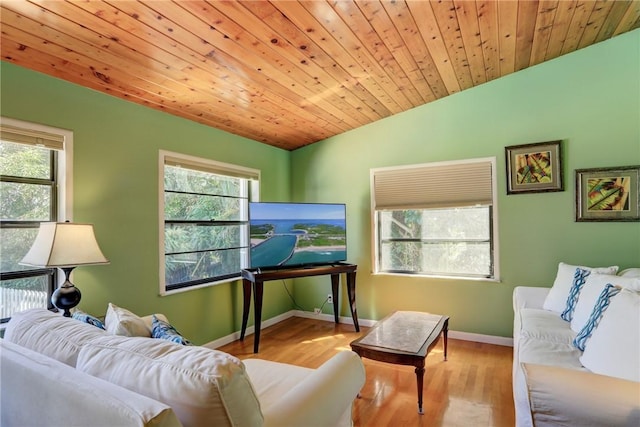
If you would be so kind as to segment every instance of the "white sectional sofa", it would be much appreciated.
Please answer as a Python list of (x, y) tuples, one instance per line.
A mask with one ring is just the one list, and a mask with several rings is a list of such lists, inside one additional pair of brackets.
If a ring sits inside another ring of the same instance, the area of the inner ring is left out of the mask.
[(151, 338), (151, 317), (137, 319), (138, 332), (146, 336), (123, 336), (110, 333), (130, 334), (135, 329), (122, 318), (114, 320), (107, 314), (107, 330), (44, 310), (29, 310), (13, 316), (0, 343), (1, 394), (0, 423), (3, 427), (44, 425), (51, 426), (150, 426), (157, 427), (236, 426), (299, 427), (352, 426), (352, 404), (364, 383), (365, 371), (360, 358), (351, 351), (339, 352), (316, 370), (256, 359), (240, 360), (221, 351)]
[(640, 280), (640, 268), (628, 269), (617, 275), (617, 266), (595, 269), (560, 263), (553, 288), (535, 287), (516, 287), (513, 295), (514, 321), (513, 389), (517, 427), (597, 426), (606, 427), (640, 425)]

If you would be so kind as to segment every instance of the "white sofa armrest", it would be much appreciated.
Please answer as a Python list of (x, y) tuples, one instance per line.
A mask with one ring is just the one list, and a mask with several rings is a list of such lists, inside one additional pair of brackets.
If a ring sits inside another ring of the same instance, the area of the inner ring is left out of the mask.
[(640, 426), (640, 383), (578, 370), (532, 364), (522, 364), (526, 378), (534, 427), (548, 427), (569, 426), (593, 427)]
[(263, 410), (265, 427), (326, 427), (335, 425), (343, 413), (350, 408), (364, 384), (365, 378), (364, 366), (358, 355), (350, 351), (341, 351), (314, 371), (301, 382), (290, 390), (271, 406)]

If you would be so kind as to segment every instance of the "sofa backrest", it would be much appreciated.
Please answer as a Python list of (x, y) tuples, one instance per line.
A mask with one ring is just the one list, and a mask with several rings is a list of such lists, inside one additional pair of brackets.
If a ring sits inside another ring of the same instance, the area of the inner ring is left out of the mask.
[(0, 376), (2, 380), (2, 397), (0, 401), (0, 426), (118, 426), (147, 427), (180, 427), (180, 423), (171, 408), (167, 405), (79, 371), (61, 362), (6, 340), (0, 340)]
[(32, 309), (21, 312), (15, 313), (7, 325), (5, 332), (4, 339), (52, 358), (75, 368), (78, 354), (82, 345), (97, 337), (106, 335), (105, 331), (95, 326), (62, 316), (44, 309)]
[(259, 402), (241, 361), (227, 353), (202, 347), (182, 345), (159, 339), (105, 335), (84, 344), (79, 353), (76, 369), (82, 371), (165, 403), (172, 407), (181, 423), (186, 427), (213, 426), (261, 426), (264, 421)]

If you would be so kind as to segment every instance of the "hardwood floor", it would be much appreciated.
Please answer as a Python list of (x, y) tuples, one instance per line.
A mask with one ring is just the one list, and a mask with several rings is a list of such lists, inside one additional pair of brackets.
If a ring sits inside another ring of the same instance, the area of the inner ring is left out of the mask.
[[(355, 400), (353, 412), (354, 427), (442, 426), (453, 427), (481, 426), (486, 427), (511, 427), (515, 424), (511, 382), (512, 348), (494, 345), (458, 340), (448, 338), (448, 360), (444, 362), (442, 341), (428, 354), (424, 384), (424, 415), (417, 414), (417, 400), (416, 379), (413, 366), (400, 366), (363, 359), (367, 378), (360, 397)], [(261, 331), (260, 353), (253, 354), (253, 335), (218, 348), (241, 359), (258, 358), (316, 368), (340, 350), (350, 350), (349, 343), (362, 335), (369, 329), (361, 326), (361, 332), (357, 333), (352, 325), (334, 323), (321, 320), (293, 317)]]

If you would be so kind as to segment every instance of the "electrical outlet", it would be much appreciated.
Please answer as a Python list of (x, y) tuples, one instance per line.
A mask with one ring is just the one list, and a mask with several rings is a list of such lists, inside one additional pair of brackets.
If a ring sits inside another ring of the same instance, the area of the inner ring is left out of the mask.
[(321, 313), (320, 308), (314, 308), (314, 314), (319, 315)]
[(333, 304), (333, 296), (332, 294), (328, 294), (327, 301), (329, 304)]

